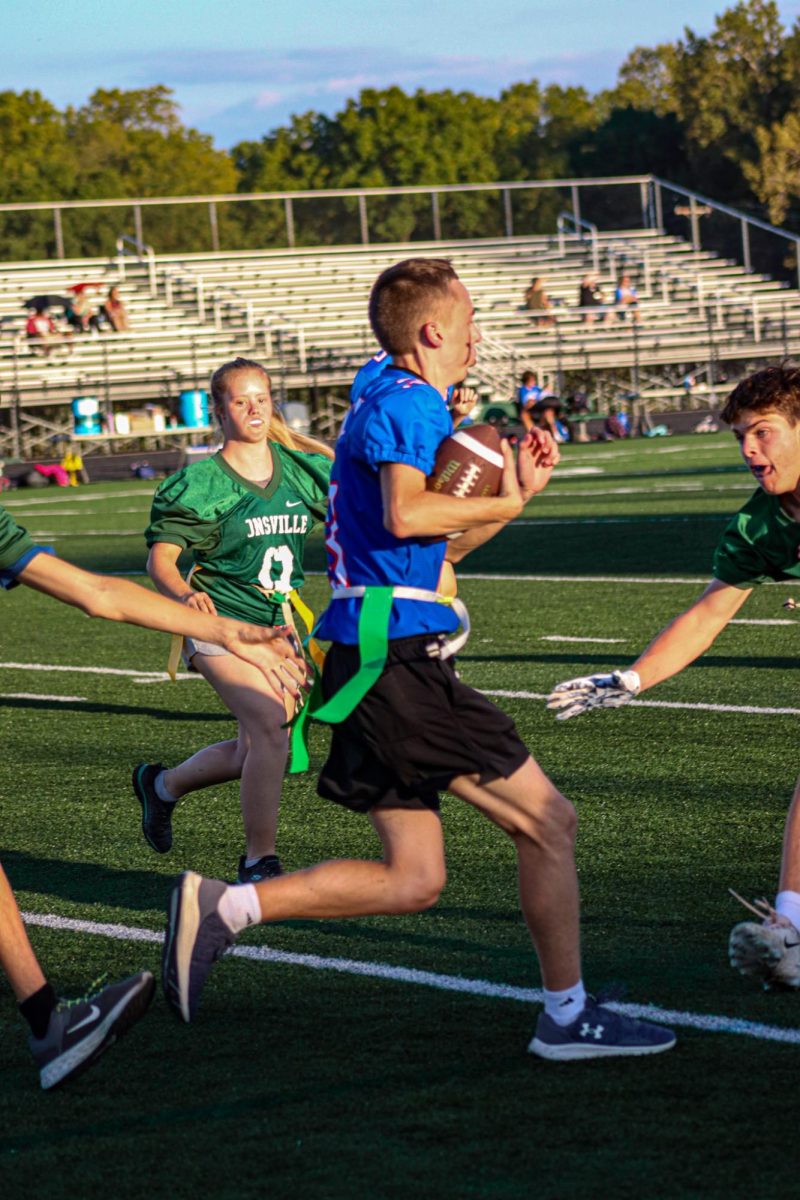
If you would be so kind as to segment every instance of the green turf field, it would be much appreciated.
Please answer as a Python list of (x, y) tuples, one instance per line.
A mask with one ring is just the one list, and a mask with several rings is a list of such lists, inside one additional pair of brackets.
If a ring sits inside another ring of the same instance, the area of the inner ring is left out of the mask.
[[(800, 995), (766, 995), (731, 973), (726, 960), (727, 931), (744, 913), (726, 894), (730, 885), (749, 897), (774, 893), (783, 820), (797, 771), (799, 622), (781, 607), (791, 588), (779, 584), (758, 590), (702, 662), (632, 706), (559, 724), (546, 711), (541, 697), (560, 678), (629, 663), (663, 623), (700, 593), (722, 524), (753, 490), (729, 434), (568, 447), (555, 479), (515, 525), (464, 563), (462, 588), (474, 629), (459, 664), (465, 681), (500, 698), (543, 766), (577, 805), (587, 984), (625, 983), (631, 1000), (678, 1014), (679, 1047), (653, 1059), (549, 1065), (526, 1054), (537, 1011), (526, 994), (541, 984), (516, 903), (513, 853), (503, 835), (450, 798), (443, 803), (450, 878), (437, 909), (416, 916), (321, 923), (295, 922), (248, 931), (239, 944), (283, 953), (227, 959), (214, 969), (195, 1025), (179, 1026), (158, 997), (146, 1019), (94, 1069), (60, 1092), (41, 1094), (9, 988), (0, 983), (0, 1197), (109, 1197), (515, 1198), (796, 1196), (796, 1168), (787, 1131), (800, 1057)], [(174, 851), (159, 858), (144, 843), (129, 782), (132, 765), (144, 759), (171, 762), (233, 730), (231, 720), (202, 680), (166, 681), (167, 637), (95, 621), (20, 587), (1, 598), (0, 687), (2, 846), (4, 863), (24, 909), (49, 921), (31, 928), (32, 941), (58, 991), (74, 995), (105, 970), (113, 977), (146, 966), (157, 972), (165, 900), (173, 877), (186, 866), (231, 879), (242, 843), (235, 785), (196, 795), (178, 810)], [(142, 571), (150, 484), (132, 483), (8, 496), (13, 516), (65, 556), (95, 570)], [(291, 869), (328, 857), (375, 854), (377, 845), (367, 822), (316, 798), (313, 774), (286, 782), (279, 851)], [(327, 735), (314, 729), (311, 761), (320, 764)], [(305, 594), (318, 607), (326, 584), (314, 575)], [(319, 537), (308, 556), (312, 570), (323, 566)], [(115, 925), (120, 936), (90, 930), (94, 923)]]

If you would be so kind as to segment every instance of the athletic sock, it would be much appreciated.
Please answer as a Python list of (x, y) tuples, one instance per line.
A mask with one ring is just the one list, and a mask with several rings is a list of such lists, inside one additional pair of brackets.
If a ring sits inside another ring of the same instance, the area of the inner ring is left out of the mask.
[(786, 890), (778, 893), (775, 904), (775, 908), (778, 913), (789, 918), (794, 926), (800, 930), (800, 893), (790, 890)]
[(217, 910), (221, 918), (234, 933), (238, 933), (250, 925), (261, 923), (261, 911), (256, 888), (254, 884), (229, 885), (219, 902)]
[(269, 855), (259, 855), (252, 857), (245, 857), (245, 867), (249, 868), (255, 865), (263, 859), (268, 858), (272, 859), (278, 857), (274, 854)]
[(35, 1038), (40, 1039), (44, 1037), (49, 1024), (51, 1015), (57, 1005), (57, 997), (55, 991), (49, 983), (45, 983), (41, 988), (18, 1005), (19, 1012), (28, 1023)]
[(154, 782), (154, 788), (157, 795), (162, 802), (170, 804), (176, 803), (179, 798), (174, 796), (166, 787), (165, 780), (166, 770), (162, 770), (156, 778)]
[(582, 1012), (586, 1002), (586, 994), (582, 979), (577, 984), (570, 988), (559, 991), (552, 991), (544, 990), (545, 1013), (559, 1026), (565, 1026), (571, 1024)]

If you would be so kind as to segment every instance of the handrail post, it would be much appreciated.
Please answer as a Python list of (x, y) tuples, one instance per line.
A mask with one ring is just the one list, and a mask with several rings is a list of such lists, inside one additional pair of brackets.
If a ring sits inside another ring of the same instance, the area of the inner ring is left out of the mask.
[(148, 278), (149, 282), (149, 288), (151, 297), (157, 297), (157, 280), (155, 254), (152, 247), (147, 247)]
[(56, 256), (61, 259), (65, 258), (62, 221), (61, 209), (57, 207), (53, 209), (54, 230), (56, 251)]
[(295, 231), (292, 200), (291, 197), (285, 197), (284, 202), (287, 240), (289, 248), (294, 248), (295, 244)]
[(124, 241), (122, 235), (116, 240), (117, 258), (117, 267), (118, 273), (122, 282), (126, 281), (126, 270), (124, 250)]
[(442, 241), (441, 226), (441, 221), (439, 199), (439, 194), (435, 191), (431, 193), (433, 233), (435, 241)]
[(366, 197), (362, 192), (358, 197), (358, 204), (361, 242), (365, 245), (369, 244), (369, 235), (367, 215), (367, 208)]
[(557, 219), (557, 232), (559, 253), (562, 257), (565, 253), (564, 218), (560, 214)]
[(757, 296), (753, 295), (752, 298), (752, 309), (753, 327), (754, 341), (758, 343), (761, 341), (761, 330)]
[(511, 194), (509, 189), (503, 189), (503, 199), (504, 219), (505, 235), (507, 239), (513, 237), (513, 218)]
[(649, 194), (648, 184), (644, 181), (639, 184), (640, 192), (640, 202), (642, 218), (642, 227), (646, 229), (650, 227)]
[(577, 226), (581, 219), (580, 201), (579, 194), (579, 189), (578, 185), (573, 183), (571, 186), (571, 198), (572, 214)]
[(196, 299), (198, 314), (198, 319), (205, 322), (205, 304), (204, 281), (203, 277), (198, 276), (196, 280)]
[(253, 304), (252, 300), (248, 299), (245, 307), (247, 331), (248, 331), (248, 341), (250, 345), (255, 345), (255, 325)]
[(700, 239), (699, 221), (696, 198), (693, 192), (690, 197), (690, 218), (692, 243), (695, 253), (701, 249)]
[(135, 238), (138, 254), (142, 256), (144, 244), (141, 206), (137, 204), (133, 206), (135, 233)]
[(655, 201), (656, 221), (658, 231), (664, 231), (663, 207), (662, 190), (660, 181), (656, 179), (652, 183)]
[(741, 221), (742, 254), (744, 267), (747, 273), (751, 273), (751, 258), (750, 249), (749, 226), (747, 219), (743, 217)]
[(216, 253), (220, 250), (217, 210), (215, 201), (210, 201), (208, 206), (212, 251)]

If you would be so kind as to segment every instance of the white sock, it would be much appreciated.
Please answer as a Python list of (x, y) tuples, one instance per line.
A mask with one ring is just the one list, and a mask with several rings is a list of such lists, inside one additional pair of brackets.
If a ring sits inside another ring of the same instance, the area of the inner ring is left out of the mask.
[(586, 1000), (586, 992), (581, 979), (573, 987), (559, 991), (549, 991), (544, 988), (544, 996), (545, 1012), (558, 1026), (565, 1026), (571, 1023), (579, 1016), (585, 1006)]
[(261, 922), (261, 911), (255, 884), (243, 884), (241, 885), (229, 885), (220, 899), (217, 910), (222, 919), (235, 934), (247, 927)]
[(796, 929), (800, 929), (800, 893), (789, 890), (778, 893), (774, 907), (778, 913), (789, 918)]
[(171, 794), (164, 783), (165, 779), (166, 769), (159, 773), (154, 782), (154, 788), (157, 795), (162, 802), (172, 804), (176, 803), (178, 798)]

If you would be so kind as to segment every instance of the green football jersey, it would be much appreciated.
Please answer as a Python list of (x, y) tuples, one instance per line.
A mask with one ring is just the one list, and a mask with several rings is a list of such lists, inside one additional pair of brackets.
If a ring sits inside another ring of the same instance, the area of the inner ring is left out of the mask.
[[(315, 523), (325, 517), (331, 461), (323, 455), (301, 453), (270, 442), (274, 474), (266, 488), (240, 477), (219, 454), (184, 468), (164, 481), (154, 495), (150, 523), (145, 534), (148, 547), (157, 542), (171, 543), (189, 551), (197, 569), (192, 576), (192, 586), (211, 595), (219, 614), (267, 625), (283, 623), (282, 599), (304, 582), (302, 561), (305, 539)], [(272, 599), (265, 598), (261, 589), (276, 593)]]
[(713, 563), (713, 575), (720, 581), (741, 588), (751, 588), (768, 580), (800, 579), (800, 525), (785, 513), (778, 497), (770, 495), (759, 489), (729, 522), (716, 548)]
[(0, 506), (0, 568), (6, 568), (14, 564), (28, 551), (34, 547), (34, 542), (26, 530), (18, 525), (4, 507)]

